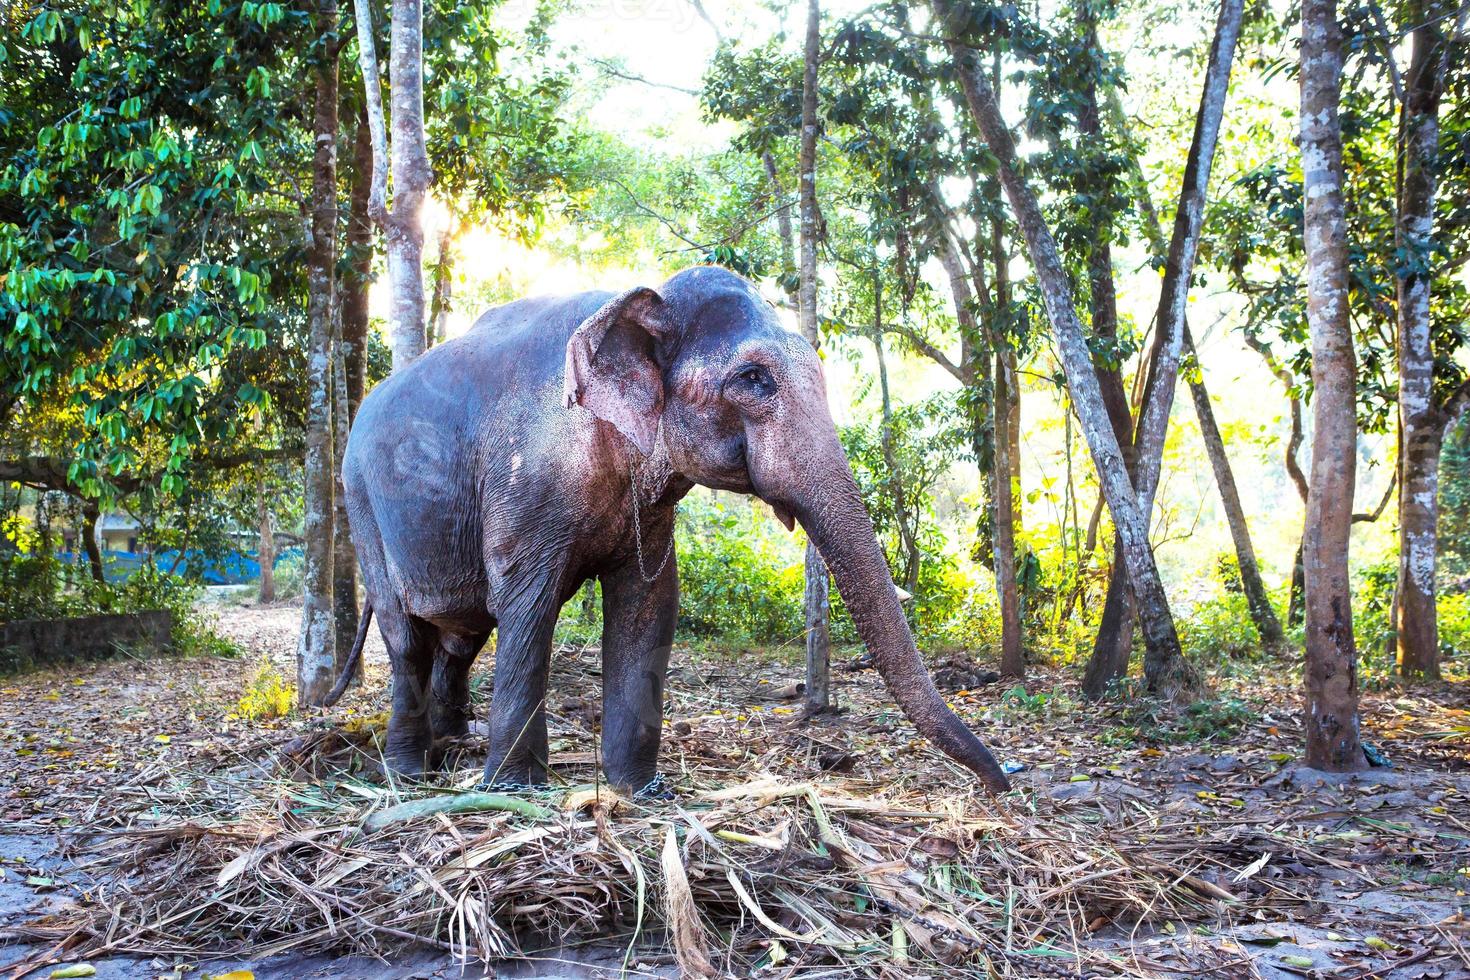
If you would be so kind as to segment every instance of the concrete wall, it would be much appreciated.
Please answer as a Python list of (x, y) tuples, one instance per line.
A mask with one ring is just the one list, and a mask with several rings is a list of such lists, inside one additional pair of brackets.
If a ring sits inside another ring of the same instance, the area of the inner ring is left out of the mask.
[(110, 614), (55, 620), (25, 620), (10, 622), (0, 627), (0, 673), (14, 673), (22, 670), (106, 659), (126, 651), (140, 657), (154, 656), (169, 650), (171, 645), (172, 615), (166, 611), (149, 611), (132, 614)]

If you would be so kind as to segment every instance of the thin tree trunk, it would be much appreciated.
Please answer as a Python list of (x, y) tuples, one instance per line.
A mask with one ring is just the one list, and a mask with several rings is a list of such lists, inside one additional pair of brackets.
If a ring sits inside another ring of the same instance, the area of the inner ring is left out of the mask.
[[(949, 43), (971, 112), (998, 162), (1000, 178), (1027, 243), (1049, 318), (1053, 327), (1057, 349), (1104, 492), (1124, 542), (1124, 555), (1134, 587), (1144, 634), (1153, 648), (1169, 653), (1164, 662), (1184, 664), (1173, 620), (1148, 540), (1147, 524), (1132, 486), (1118, 442), (1111, 429), (1103, 399), (1093, 371), (1090, 351), (1074, 308), (1067, 274), (1034, 196), (1018, 174), (1013, 140), (1001, 117), (994, 91), (974, 62), (974, 52), (953, 39)], [(1171, 695), (1170, 687), (1183, 687), (1184, 678), (1154, 677), (1162, 694)], [(934, 0), (942, 21), (949, 7), (945, 0)]]
[[(1273, 608), (1261, 577), (1237, 487), (1208, 395), (1202, 383), (1191, 383), (1190, 387), (1207, 455), (1211, 464), (1236, 552), (1242, 585), (1253, 621), (1263, 644), (1269, 648), (1275, 648), (1283, 642), (1284, 634)], [(1186, 325), (1185, 342), (1190, 356), (1199, 361)]]
[[(356, 575), (357, 563), (355, 549), (351, 538), (342, 475), (342, 467), (350, 426), (345, 357), (340, 338), (342, 327), (340, 315), (334, 317), (337, 341), (334, 345), (332, 364), (333, 486), (333, 604), (336, 639), (334, 680), (346, 668), (356, 633), (359, 613)], [(357, 666), (360, 673), (361, 660), (359, 656)]]
[(1019, 594), (1016, 571), (1014, 486), (1011, 463), (1012, 447), (1007, 433), (1014, 402), (1011, 394), (1014, 376), (1010, 369), (1010, 359), (1003, 348), (997, 347), (992, 389), (993, 425), (998, 436), (995, 441), (995, 459), (992, 471), (994, 518), (994, 562), (1002, 620), (1002, 644), (1000, 674), (1017, 679), (1024, 677), (1025, 667), (1020, 619)]
[(341, 340), (345, 370), (349, 421), (354, 418), (365, 388), (367, 334), (369, 323), (369, 288), (371, 284), (374, 252), (372, 219), (369, 210), (373, 162), (372, 142), (365, 114), (360, 112), (354, 135), (353, 166), (345, 244), (350, 271), (338, 291), (341, 298)]
[(100, 584), (105, 583), (105, 572), (102, 554), (98, 538), (98, 525), (101, 517), (98, 503), (94, 500), (83, 500), (82, 509), (83, 520), (81, 531), (82, 542), (89, 566), (89, 572), (94, 581)]
[(257, 507), (259, 536), (258, 553), (258, 561), (260, 568), (258, 598), (259, 604), (267, 604), (275, 601), (274, 563), (275, 557), (274, 537), (271, 513), (264, 478), (257, 480)]
[(447, 337), (447, 320), (450, 310), (452, 295), (452, 280), (454, 257), (454, 244), (456, 233), (451, 218), (451, 225), (446, 227), (440, 235), (433, 275), (434, 289), (429, 311), (426, 345), (430, 347), (443, 342)]
[(393, 370), (400, 370), (425, 350), (425, 302), (422, 271), (423, 236), (422, 213), (432, 177), (424, 135), (422, 0), (393, 0), (390, 33), (390, 94), (392, 105), (391, 163), (393, 180), (392, 209), (387, 206), (389, 148), (381, 98), (381, 83), (372, 28), (370, 0), (355, 0), (360, 57), (373, 155), (373, 176), (368, 211), (383, 228), (391, 297), (388, 331), (393, 353)]
[[(1283, 385), (1289, 403), (1290, 432), (1284, 455), (1285, 468), (1304, 506), (1308, 500), (1309, 490), (1307, 479), (1299, 464), (1298, 455), (1304, 437), (1302, 420), (1301, 401), (1296, 392), (1296, 380), (1288, 369), (1278, 361), (1267, 345), (1246, 334), (1244, 342), (1262, 356), (1271, 371)], [(1292, 575), (1289, 590), (1286, 620), (1289, 627), (1301, 626), (1304, 616), (1304, 588), (1305, 576), (1302, 560), (1302, 552), (1300, 541), (1294, 554)]]
[[(1001, 616), (1001, 674), (1017, 678), (1024, 678), (1025, 664), (1019, 588), (1016, 573), (1017, 558), (1016, 543), (1021, 523), (1019, 456), (1019, 394), (1015, 355), (1007, 339), (994, 330), (991, 337), (995, 368), (991, 381), (991, 426), (995, 453), (991, 466), (994, 568)], [(1010, 316), (1009, 258), (1004, 240), (1003, 219), (997, 215), (990, 220), (990, 249), (994, 278), (994, 305), (1000, 316)], [(993, 61), (994, 76), (999, 77), (999, 57)], [(977, 241), (977, 253), (983, 253)], [(977, 270), (981, 262), (977, 255)]]
[(1397, 661), (1401, 676), (1438, 678), (1440, 671), (1435, 579), (1438, 523), (1438, 470), (1445, 420), (1434, 399), (1434, 354), (1431, 341), (1430, 296), (1434, 271), (1432, 254), (1439, 136), (1439, 111), (1446, 66), (1446, 45), (1441, 20), (1453, 7), (1441, 0), (1421, 0), (1408, 5), (1405, 20), (1413, 25), (1410, 64), (1405, 83), (1398, 141), (1399, 181), (1395, 242), (1401, 258), (1397, 264), (1399, 399), (1401, 432), (1400, 481)]
[[(307, 367), (308, 403), (306, 425), (304, 528), (303, 616), (297, 655), (298, 700), (304, 705), (322, 704), (336, 679), (333, 595), (333, 423), (331, 403), (333, 284), (336, 232), (336, 142), (338, 126), (337, 66), (334, 57), (324, 57), (316, 66), (314, 125), (315, 142), (310, 220), (311, 240), (307, 255), (309, 343)], [(337, 0), (318, 0), (317, 29), (323, 38), (336, 28)]]
[[(820, 10), (818, 0), (809, 0), (805, 43), (799, 162), (799, 208), (800, 230), (799, 270), (799, 316), (801, 332), (816, 349), (820, 344), (817, 304), (817, 255), (816, 147), (818, 132), (817, 103), (817, 74), (820, 40)], [(830, 585), (827, 569), (815, 545), (809, 542), (805, 559), (806, 682), (805, 703), (807, 714), (826, 712), (834, 707), (830, 686)]]
[[(1189, 374), (1188, 381), (1206, 449), (1216, 480), (1235, 548), (1243, 586), (1255, 625), (1264, 645), (1269, 647), (1279, 645), (1285, 637), (1280, 622), (1270, 604), (1249, 533), (1249, 528), (1203, 376), (1202, 367), (1186, 319), (1183, 323), (1183, 337), (1185, 352), (1201, 369)], [(1158, 216), (1137, 158), (1129, 151), (1128, 168), (1134, 196), (1143, 215), (1142, 224), (1155, 252), (1162, 257), (1167, 249)], [(1127, 133), (1126, 120), (1115, 93), (1111, 93), (1110, 106), (1122, 132)], [(1298, 445), (1301, 437), (1299, 413), (1295, 431)], [(1293, 466), (1296, 458), (1292, 449), (1290, 453)]]
[[(1085, 696), (1095, 699), (1105, 696), (1114, 684), (1126, 676), (1133, 643), (1135, 615), (1132, 591), (1122, 553), (1122, 538), (1115, 532), (1109, 583), (1093, 649), (1086, 668), (1082, 686)], [(1110, 247), (1110, 228), (1098, 227), (1088, 262), (1088, 275), (1093, 336), (1111, 347), (1117, 338), (1116, 293)], [(1134, 421), (1119, 361), (1098, 355), (1092, 361), (1113, 433), (1118, 442), (1130, 480), (1136, 480), (1136, 453), (1134, 443)], [(1095, 84), (1090, 79), (1085, 89), (1083, 106), (1079, 114), (1079, 132), (1102, 146), (1102, 131)], [(1081, 15), (1087, 44), (1094, 49), (1098, 48), (1095, 26), (1090, 6), (1083, 3)]]
[(880, 442), (902, 544), (905, 553), (904, 588), (911, 595), (916, 592), (920, 558), (915, 529), (910, 522), (907, 496), (897, 457), (892, 422), (892, 406), (883, 337), (884, 333), (881, 270), (875, 267), (873, 271), (874, 305), (873, 342), (878, 366), (880, 389)]
[[(989, 396), (990, 417), (983, 415), (978, 397), (970, 411), (970, 442), (991, 513), (991, 540), (989, 544), (989, 563), (995, 571), (995, 596), (1001, 607), (1001, 670), (1008, 676), (1024, 676), (1026, 664), (1020, 616), (1020, 597), (1016, 582), (1016, 538), (1014, 528), (1017, 508), (1010, 504), (1011, 484), (999, 476), (1010, 471), (1010, 439), (997, 438), (1007, 427), (1003, 421), (1007, 414), (1000, 370), (993, 370), (1005, 362), (998, 352), (994, 357), (979, 346), (980, 330), (973, 309), (973, 296), (964, 271), (964, 258), (948, 234), (939, 248), (939, 260), (947, 273), (960, 333), (960, 381), (965, 387)], [(995, 304), (1002, 310), (1008, 302), (1008, 283), (999, 221), (992, 223), (992, 257), (995, 261)], [(998, 336), (991, 331), (991, 350), (999, 351)], [(986, 288), (983, 282), (975, 281), (976, 293)]]
[(1303, 542), (1306, 606), (1306, 764), (1330, 771), (1353, 771), (1367, 766), (1359, 738), (1357, 662), (1353, 631), (1348, 559), (1356, 458), (1356, 371), (1347, 297), (1348, 277), (1339, 101), (1342, 71), (1341, 34), (1335, 0), (1304, 0), (1302, 10), (1300, 140), (1304, 182), (1304, 238), (1307, 280), (1307, 317), (1312, 343), (1314, 433), (1306, 529)]
[[(1151, 514), (1161, 472), (1163, 453), (1182, 353), (1188, 291), (1202, 227), (1206, 196), (1242, 16), (1243, 0), (1223, 0), (1218, 18), (1168, 251), (1156, 319), (1157, 329), (1152, 348), (1135, 442), (1137, 453), (1135, 480), (1141, 510), (1146, 520)], [(1158, 691), (1177, 686), (1176, 676), (1186, 669), (1176, 650), (1146, 642), (1144, 671), (1150, 690)]]
[[(797, 269), (790, 204), (777, 209), (776, 216), (780, 242), (782, 267), (782, 284), (790, 299), (798, 303)], [(779, 198), (784, 197), (786, 193), (781, 183), (779, 173), (772, 153), (768, 150), (762, 153), (762, 162), (774, 194)]]

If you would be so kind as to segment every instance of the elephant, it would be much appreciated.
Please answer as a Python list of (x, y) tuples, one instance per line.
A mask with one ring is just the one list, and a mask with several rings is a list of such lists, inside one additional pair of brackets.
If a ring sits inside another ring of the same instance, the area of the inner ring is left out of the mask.
[(356, 642), (329, 702), (337, 700), (355, 669), (370, 618), (375, 614), (392, 663), (392, 702), (384, 753), (386, 767), (411, 777), (424, 773), (436, 738), (467, 732), (469, 667), (493, 630), (497, 632), (485, 782), (534, 785), (545, 781), (548, 743), (544, 704), (553, 633), (560, 609), (593, 576), (603, 586), (602, 766), (609, 784), (634, 793), (654, 782), (662, 730), (664, 685), (678, 614), (677, 568), (672, 556), (676, 503), (696, 485), (754, 495), (768, 504), (790, 531), (799, 521), (823, 557), (888, 690), (917, 730), (997, 793), (1009, 788), (1006, 776), (991, 754), (940, 697), (918, 653), (882, 552), (829, 413), (821, 360), (810, 342), (785, 327), (751, 282), (719, 266), (694, 266), (656, 287), (520, 300), (488, 311), (463, 335), (434, 347), (377, 385), (361, 404), (346, 446), (342, 474), (348, 516), (367, 594)]

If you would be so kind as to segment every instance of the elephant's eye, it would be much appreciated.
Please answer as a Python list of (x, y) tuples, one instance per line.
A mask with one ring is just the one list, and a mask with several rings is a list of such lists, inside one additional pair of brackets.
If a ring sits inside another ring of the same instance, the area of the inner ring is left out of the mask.
[(768, 370), (760, 365), (752, 364), (747, 364), (737, 371), (734, 378), (741, 388), (760, 394), (769, 393), (774, 387), (774, 382)]

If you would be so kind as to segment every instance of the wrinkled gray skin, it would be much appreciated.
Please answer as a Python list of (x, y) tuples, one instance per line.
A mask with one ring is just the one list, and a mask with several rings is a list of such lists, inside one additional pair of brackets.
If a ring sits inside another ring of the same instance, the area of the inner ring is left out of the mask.
[[(394, 683), (385, 762), (401, 774), (418, 775), (429, 762), (435, 739), (468, 730), (468, 670), (493, 629), (498, 630), (486, 782), (536, 783), (545, 780), (547, 733), (544, 706), (553, 629), (561, 606), (595, 575), (604, 589), (602, 765), (611, 784), (634, 791), (654, 778), (661, 733), (662, 696), (679, 601), (675, 561), (659, 566), (671, 543), (675, 505), (695, 484), (758, 495), (789, 525), (799, 520), (825, 558), (859, 630), (896, 701), (921, 732), (998, 792), (1008, 785), (992, 756), (939, 697), (916, 651), (889, 574), (829, 415), (820, 360), (804, 338), (785, 330), (749, 282), (721, 268), (699, 267), (678, 273), (658, 288), (525, 300), (489, 311), (466, 335), (436, 347), (373, 389), (356, 416), (343, 464), (347, 507), (370, 604), (390, 652)], [(634, 537), (634, 474), (642, 535), (642, 569)]]

